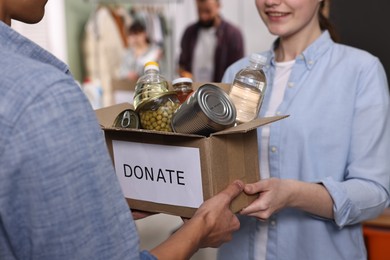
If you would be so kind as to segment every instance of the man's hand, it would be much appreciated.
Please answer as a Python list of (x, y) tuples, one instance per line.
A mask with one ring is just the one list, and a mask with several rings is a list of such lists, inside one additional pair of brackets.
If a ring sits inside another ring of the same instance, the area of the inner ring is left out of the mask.
[(193, 217), (187, 221), (175, 232), (171, 236), (171, 237), (155, 248), (150, 251), (159, 259), (167, 259), (171, 260), (180, 259), (189, 259), (199, 248), (210, 247), (218, 247), (223, 243), (231, 240), (233, 232), (239, 229), (240, 225), (238, 218), (230, 211), (230, 204), (243, 190), (244, 184), (240, 181), (235, 181), (225, 189), (213, 197), (203, 203), (195, 213)]
[(137, 220), (145, 218), (150, 216), (153, 215), (157, 214), (158, 213), (154, 213), (145, 211), (135, 210), (131, 210), (132, 215), (134, 220)]
[(200, 247), (219, 247), (223, 243), (231, 240), (233, 232), (238, 230), (240, 226), (238, 218), (231, 212), (230, 207), (231, 202), (243, 191), (244, 185), (241, 181), (235, 181), (222, 191), (210, 199), (204, 202), (195, 214), (191, 220), (201, 219), (205, 229), (206, 235), (201, 242)]

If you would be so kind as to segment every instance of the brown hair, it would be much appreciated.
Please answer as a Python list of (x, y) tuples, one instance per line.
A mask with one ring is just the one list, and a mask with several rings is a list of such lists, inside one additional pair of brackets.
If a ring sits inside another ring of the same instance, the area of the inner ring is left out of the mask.
[(128, 29), (128, 33), (131, 34), (136, 34), (144, 32), (146, 32), (146, 29), (143, 23), (139, 21), (134, 21)]
[(319, 11), (319, 21), (321, 30), (328, 30), (333, 41), (338, 42), (340, 42), (340, 38), (334, 26), (329, 19), (330, 5), (330, 1), (332, 0), (323, 0), (322, 2), (321, 0)]
[(145, 24), (143, 22), (136, 20), (135, 20), (128, 29), (128, 35), (132, 35), (142, 33), (146, 33), (146, 42), (149, 44), (151, 42), (148, 35), (146, 29), (147, 31)]

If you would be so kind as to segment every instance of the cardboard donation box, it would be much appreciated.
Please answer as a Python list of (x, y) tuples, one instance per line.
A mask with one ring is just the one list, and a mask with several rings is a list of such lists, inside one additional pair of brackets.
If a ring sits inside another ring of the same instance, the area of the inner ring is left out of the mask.
[[(250, 183), (258, 181), (260, 177), (258, 160), (257, 133), (256, 128), (281, 119), (286, 116), (263, 118), (215, 133), (208, 137), (197, 135), (163, 132), (138, 129), (126, 129), (112, 127), (114, 120), (119, 113), (132, 106), (128, 103), (121, 104), (96, 110), (97, 116), (104, 132), (108, 148), (115, 167), (116, 174), (127, 202), (132, 209), (171, 214), (184, 217), (191, 217), (199, 206), (206, 200), (225, 188), (228, 184), (237, 179), (241, 179), (245, 183)], [(252, 202), (256, 197), (242, 194), (233, 201), (231, 208), (233, 212), (237, 212)]]

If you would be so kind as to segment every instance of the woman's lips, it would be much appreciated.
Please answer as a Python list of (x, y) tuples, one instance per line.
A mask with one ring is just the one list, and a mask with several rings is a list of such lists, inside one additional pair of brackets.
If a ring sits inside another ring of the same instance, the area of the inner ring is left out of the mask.
[(272, 21), (277, 21), (282, 19), (288, 16), (290, 14), (286, 12), (267, 11), (266, 13), (268, 18)]

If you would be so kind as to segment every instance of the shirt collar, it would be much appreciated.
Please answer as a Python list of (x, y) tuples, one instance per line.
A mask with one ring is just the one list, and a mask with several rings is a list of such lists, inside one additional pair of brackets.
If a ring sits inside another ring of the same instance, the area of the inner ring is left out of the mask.
[[(325, 30), (318, 39), (317, 39), (304, 50), (301, 54), (297, 56), (296, 61), (298, 63), (305, 63), (306, 67), (310, 70), (314, 66), (317, 61), (330, 47), (334, 43), (330, 36), (329, 32)], [(265, 54), (268, 58), (268, 65), (275, 66), (275, 52), (273, 51), (279, 42), (279, 38), (274, 41), (272, 49)]]
[(43, 63), (48, 63), (56, 67), (65, 73), (70, 74), (68, 66), (53, 55), (41, 47), (12, 29), (11, 27), (4, 23), (5, 22), (0, 21), (0, 44), (3, 51), (15, 53), (20, 55), (25, 56)]

